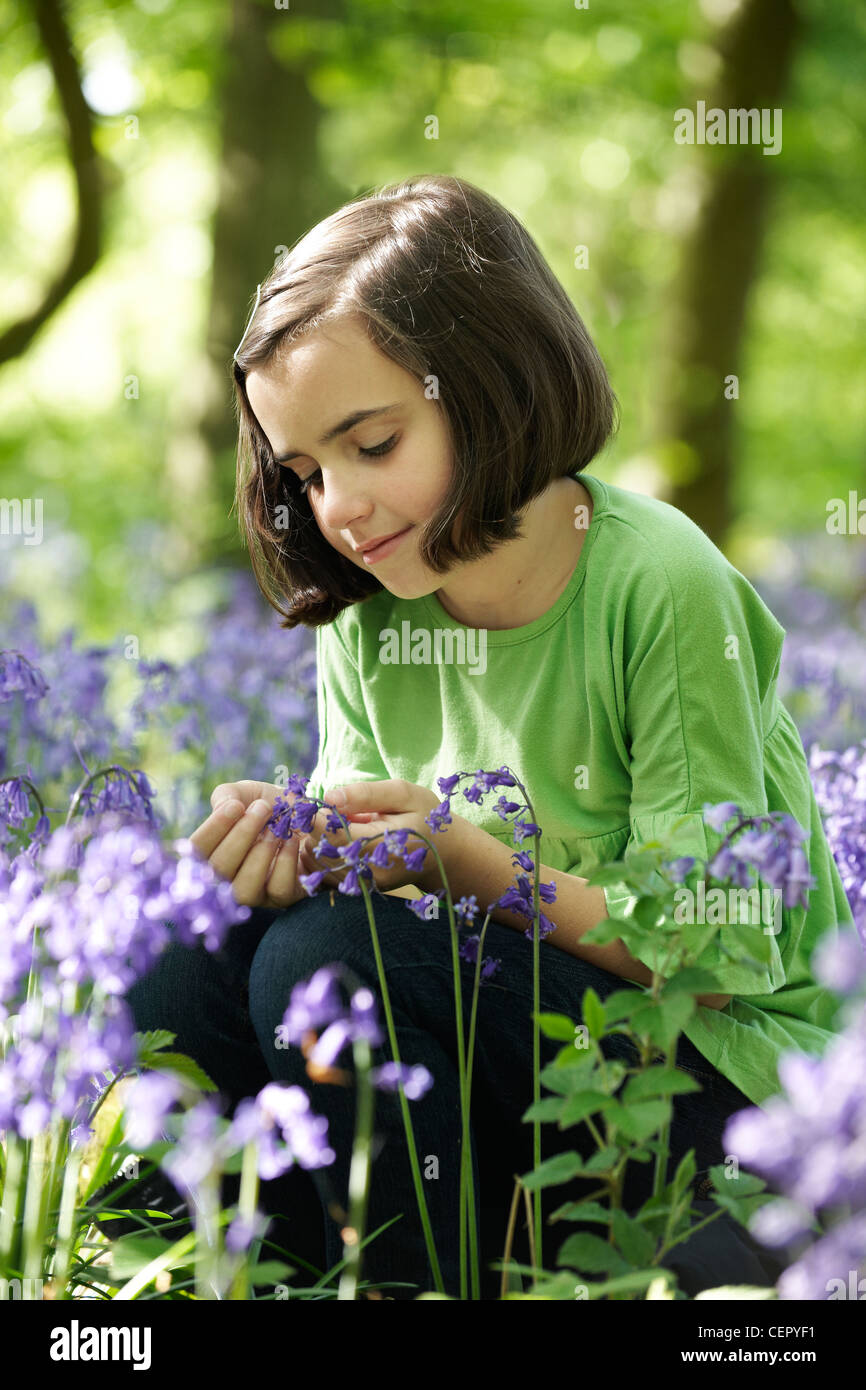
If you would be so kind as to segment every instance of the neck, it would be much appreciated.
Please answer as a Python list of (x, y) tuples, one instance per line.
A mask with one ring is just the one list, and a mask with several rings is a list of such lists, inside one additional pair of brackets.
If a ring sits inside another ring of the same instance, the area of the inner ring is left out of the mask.
[(494, 630), (514, 628), (529, 623), (552, 607), (570, 580), (579, 557), (584, 531), (575, 529), (573, 506), (582, 501), (592, 504), (588, 493), (574, 478), (560, 477), (526, 507), (521, 525), (522, 535), (501, 545), (493, 554), (461, 565), (435, 594), (451, 617), (466, 626)]

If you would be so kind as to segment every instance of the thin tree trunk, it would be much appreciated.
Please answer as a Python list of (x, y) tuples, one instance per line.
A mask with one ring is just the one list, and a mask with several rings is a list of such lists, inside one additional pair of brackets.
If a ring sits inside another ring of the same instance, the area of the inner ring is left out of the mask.
[[(679, 479), (669, 500), (688, 515), (718, 544), (723, 540), (732, 519), (731, 492), (736, 401), (725, 397), (725, 378), (739, 375), (749, 294), (758, 270), (771, 189), (783, 173), (784, 141), (779, 155), (764, 155), (759, 145), (703, 146), (689, 157), (702, 159), (709, 178), (708, 192), (684, 251), (673, 299), (670, 352), (666, 355), (669, 371), (662, 388), (660, 432), (664, 440), (684, 443), (696, 467), (692, 476)], [(707, 98), (707, 108), (780, 108), (800, 31), (791, 0), (747, 0), (721, 35), (718, 47), (723, 60), (716, 91)]]
[(218, 203), (214, 221), (214, 252), (205, 358), (183, 392), (194, 436), (179, 444), (168, 459), (173, 481), (191, 497), (208, 494), (218, 515), (188, 519), (199, 553), (210, 548), (213, 558), (237, 550), (237, 521), (230, 513), (234, 490), (237, 429), (233, 408), (231, 356), (243, 333), (257, 283), (265, 277), (277, 256), (277, 246), (291, 246), (305, 231), (338, 206), (347, 194), (324, 177), (317, 142), (323, 111), (310, 90), (308, 79), (310, 56), (303, 54), (294, 63), (276, 57), (284, 29), (306, 19), (338, 21), (342, 12), (342, 0), (293, 0), (287, 11), (252, 0), (231, 0), (231, 30), (223, 59), (224, 73), (219, 104), (222, 116)]
[(7, 327), (0, 336), (0, 364), (22, 355), (36, 336), (79, 282), (83, 280), (97, 264), (102, 253), (104, 202), (105, 190), (115, 187), (119, 179), (113, 167), (98, 155), (93, 145), (93, 117), (82, 91), (80, 67), (61, 0), (30, 0), (46, 58), (53, 73), (57, 96), (65, 124), (67, 149), (76, 189), (77, 212), (71, 247), (65, 264), (45, 290), (41, 303), (32, 311)]

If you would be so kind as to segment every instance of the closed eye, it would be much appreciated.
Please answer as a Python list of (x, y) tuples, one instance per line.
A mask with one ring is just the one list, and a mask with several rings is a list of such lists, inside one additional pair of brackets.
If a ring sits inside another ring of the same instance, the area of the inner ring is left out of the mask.
[[(397, 439), (396, 433), (381, 444), (370, 448), (365, 448), (358, 446), (359, 453), (366, 457), (377, 457), (385, 455), (393, 449)], [(321, 470), (317, 469), (300, 483), (299, 491), (304, 496), (310, 486), (317, 485), (321, 480)]]

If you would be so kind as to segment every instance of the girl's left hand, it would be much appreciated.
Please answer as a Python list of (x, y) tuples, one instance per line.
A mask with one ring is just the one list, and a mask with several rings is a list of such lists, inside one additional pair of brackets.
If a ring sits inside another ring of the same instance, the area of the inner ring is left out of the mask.
[[(426, 856), (420, 869), (409, 870), (400, 856), (392, 854), (389, 867), (370, 866), (376, 885), (382, 892), (413, 884), (426, 893), (442, 886), (436, 858), (417, 835), (423, 835), (433, 843), (447, 868), (445, 853), (448, 838), (454, 836), (460, 819), (452, 814), (453, 823), (435, 833), (424, 820), (444, 799), (426, 788), (400, 779), (351, 783), (324, 792), (323, 801), (335, 803), (334, 792), (343, 790), (348, 800), (337, 808), (350, 824), (349, 838), (344, 830), (325, 831), (330, 810), (319, 810), (312, 828), (302, 841), (298, 864), (299, 872), (308, 874), (325, 870), (324, 887), (336, 888), (349, 871), (344, 865), (328, 872), (335, 860), (312, 854), (312, 847), (324, 838), (339, 847), (346, 845), (352, 840), (380, 835), (387, 830), (408, 830), (406, 852), (426, 847)], [(381, 841), (377, 840), (364, 852), (367, 856)]]

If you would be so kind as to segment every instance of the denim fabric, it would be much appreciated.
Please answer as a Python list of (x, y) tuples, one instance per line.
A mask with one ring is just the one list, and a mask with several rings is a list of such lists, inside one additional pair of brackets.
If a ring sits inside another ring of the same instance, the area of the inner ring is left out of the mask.
[[(139, 1029), (167, 1028), (178, 1034), (174, 1047), (194, 1057), (220, 1087), (227, 1112), (272, 1079), (305, 1087), (315, 1112), (327, 1116), (336, 1162), (321, 1170), (292, 1169), (284, 1178), (262, 1185), (261, 1206), (284, 1215), (279, 1231), (286, 1249), (325, 1270), (343, 1257), (339, 1231), (348, 1207), (348, 1176), (354, 1130), (354, 1088), (311, 1081), (299, 1047), (276, 1047), (277, 1033), (293, 987), (323, 965), (341, 961), (380, 998), (370, 931), (362, 899), (323, 893), (280, 913), (258, 909), (248, 921), (233, 926), (220, 953), (172, 944), (153, 970), (126, 995)], [(458, 1195), (461, 1134), (451, 948), (447, 916), (421, 922), (399, 897), (373, 895), (375, 915), (402, 1062), (425, 1065), (435, 1080), (427, 1094), (409, 1105), (430, 1219), (447, 1293), (459, 1297)], [(502, 1257), (515, 1177), (533, 1169), (532, 1125), (520, 1119), (532, 1101), (532, 943), (518, 930), (490, 922), (484, 952), (502, 961), (498, 973), (480, 988), (471, 1104), (472, 1150), (484, 1298), (496, 1298), (501, 1276), (486, 1266)], [(398, 1095), (377, 1091), (374, 1147), (366, 1232), (397, 1216), (401, 1218), (364, 1250), (363, 1277), (377, 1281), (403, 1281), (411, 1287), (385, 1291), (400, 1300), (434, 1288), (413, 1185)], [(685, 1037), (679, 1038), (675, 1063), (700, 1081), (701, 1091), (674, 1096), (668, 1181), (688, 1148), (694, 1148), (698, 1177), (724, 1158), (720, 1137), (730, 1114), (751, 1105), (746, 1096), (711, 1066)], [(634, 985), (546, 942), (540, 948), (540, 1009), (581, 1019), (581, 995), (590, 985), (601, 998)], [(551, 1211), (598, 1188), (590, 1179), (576, 1180), (544, 1190), (543, 1264), (553, 1270), (557, 1248), (577, 1228), (574, 1223), (546, 1224)], [(541, 1158), (575, 1150), (588, 1157), (598, 1148), (586, 1122), (564, 1129), (545, 1122), (541, 1129)], [(633, 1212), (652, 1190), (654, 1162), (629, 1163), (622, 1206)], [(627, 1038), (615, 1034), (603, 1041), (603, 1054), (635, 1066), (638, 1054)], [(524, 1205), (520, 1205), (512, 1257), (528, 1263), (529, 1251)], [(465, 1035), (467, 1040), (474, 966), (461, 962)], [(541, 1036), (541, 1067), (553, 1059), (563, 1044)], [(376, 1066), (391, 1059), (386, 1034), (384, 1046), (372, 1050)], [(336, 1066), (352, 1072), (351, 1047), (340, 1053)]]

